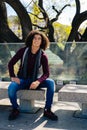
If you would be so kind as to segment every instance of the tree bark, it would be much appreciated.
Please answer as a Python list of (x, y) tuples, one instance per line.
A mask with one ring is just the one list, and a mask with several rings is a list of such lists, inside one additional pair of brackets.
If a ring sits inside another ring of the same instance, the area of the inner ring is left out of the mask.
[[(1, 17), (1, 19), (4, 18), (4, 20), (6, 23), (6, 28), (5, 26), (4, 31), (2, 28), (3, 31), (7, 38), (5, 39), (4, 37), (4, 41), (9, 42), (20, 42), (25, 40), (27, 35), (32, 29), (32, 25), (31, 20), (26, 10), (19, 0), (2, 0), (0, 1), (1, 5), (3, 2), (7, 2), (16, 12), (20, 20), (22, 31), (22, 40), (21, 40), (9, 29), (7, 21), (7, 17), (5, 16), (6, 10), (5, 8), (5, 14), (3, 11), (5, 7), (3, 9), (3, 6), (1, 6), (1, 11), (2, 9), (1, 13), (3, 14), (0, 14), (4, 16)], [(1, 31), (2, 36), (1, 34), (1, 38), (3, 38), (3, 36), (4, 36), (2, 32)], [(0, 26), (1, 28), (3, 27), (1, 26)], [(8, 35), (5, 34), (9, 33), (8, 34)]]
[(21, 40), (9, 29), (7, 21), (7, 15), (5, 3), (1, 2), (0, 3), (0, 20), (1, 18), (0, 23), (0, 42), (18, 42)]

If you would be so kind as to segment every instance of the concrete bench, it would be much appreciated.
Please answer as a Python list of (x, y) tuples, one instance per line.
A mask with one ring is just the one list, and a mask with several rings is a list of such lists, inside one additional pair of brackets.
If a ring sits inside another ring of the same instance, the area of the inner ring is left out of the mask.
[[(22, 112), (35, 113), (41, 108), (35, 106), (35, 100), (45, 100), (45, 90), (43, 89), (39, 89), (41, 90), (20, 90), (17, 92), (17, 96), (19, 100), (19, 103), (20, 109)], [(0, 84), (0, 99), (3, 99), (8, 98), (8, 87), (10, 83), (11, 82), (5, 82), (1, 81)]]
[(73, 84), (67, 84), (61, 88), (58, 93), (58, 101), (64, 101), (73, 102), (77, 102), (81, 104), (80, 107), (81, 109), (77, 111), (74, 113), (74, 117), (82, 118), (86, 118), (87, 120), (87, 85), (83, 85)]

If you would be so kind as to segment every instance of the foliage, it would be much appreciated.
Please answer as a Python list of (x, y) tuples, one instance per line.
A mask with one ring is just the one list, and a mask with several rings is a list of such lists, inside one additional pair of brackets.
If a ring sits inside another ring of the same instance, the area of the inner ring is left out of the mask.
[[(55, 36), (56, 41), (61, 42), (66, 41), (69, 35), (71, 28), (72, 27), (68, 25), (64, 25), (60, 23), (56, 22), (53, 24), (53, 25), (55, 29), (54, 34), (54, 38)], [(9, 26), (14, 32), (17, 36), (18, 34), (18, 26), (20, 26), (20, 22), (18, 18), (18, 16), (9, 16), (8, 18), (8, 22)], [(42, 22), (43, 21), (38, 19), (38, 21), (35, 20), (33, 15), (31, 13), (30, 16), (32, 20), (33, 23), (39, 22), (36, 24), (41, 24)], [(21, 30), (19, 30), (20, 32), (21, 34)]]
[(61, 42), (61, 43), (66, 41), (69, 35), (71, 28), (72, 27), (68, 25), (64, 25), (60, 23), (57, 22), (56, 21), (53, 25), (55, 29), (55, 37), (56, 41)]

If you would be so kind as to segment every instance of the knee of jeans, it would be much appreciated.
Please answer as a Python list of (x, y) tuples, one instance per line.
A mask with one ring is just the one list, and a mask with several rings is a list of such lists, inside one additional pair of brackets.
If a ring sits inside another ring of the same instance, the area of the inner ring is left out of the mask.
[(13, 91), (10, 86), (8, 89), (8, 95), (10, 98), (13, 97)]
[(49, 80), (49, 84), (48, 82), (50, 90), (54, 92), (55, 90), (55, 83), (53, 79)]
[(11, 83), (8, 88), (8, 95), (9, 97), (13, 97), (15, 92), (16, 92), (16, 90), (15, 83)]

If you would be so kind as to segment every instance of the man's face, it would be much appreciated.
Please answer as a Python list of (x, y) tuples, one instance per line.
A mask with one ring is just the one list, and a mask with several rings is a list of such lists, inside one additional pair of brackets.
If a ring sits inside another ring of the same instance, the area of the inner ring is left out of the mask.
[(38, 34), (36, 34), (33, 39), (32, 44), (33, 46), (40, 47), (42, 40), (41, 36)]

